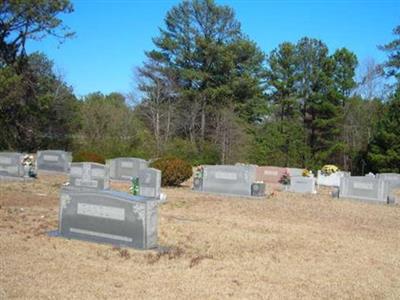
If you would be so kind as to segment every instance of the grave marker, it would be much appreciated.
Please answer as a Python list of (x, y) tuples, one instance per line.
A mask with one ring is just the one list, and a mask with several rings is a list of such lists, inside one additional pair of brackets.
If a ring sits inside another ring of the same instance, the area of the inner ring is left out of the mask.
[(316, 193), (315, 184), (316, 180), (312, 177), (296, 176), (292, 176), (291, 179), (289, 189), (290, 192), (303, 193)]
[(139, 158), (127, 157), (122, 157), (118, 158), (107, 160), (106, 164), (109, 165), (110, 173), (110, 179), (114, 180), (129, 181), (134, 177), (136, 178), (139, 177), (139, 171), (147, 168), (149, 163), (145, 160)]
[(237, 195), (247, 196), (251, 196), (251, 186), (255, 181), (255, 166), (243, 166), (221, 165), (217, 165), (213, 166), (209, 165), (205, 165), (203, 170), (202, 187), (202, 191), (206, 192)]
[(44, 171), (61, 172), (65, 173), (69, 172), (70, 167), (72, 160), (72, 155), (70, 152), (66, 152), (61, 150), (42, 150), (37, 152), (36, 159), (36, 171)]
[(107, 166), (98, 163), (85, 162), (81, 163), (72, 163), (70, 172), (69, 177), (70, 186), (75, 188), (94, 189), (101, 190), (109, 188), (109, 171)]
[(325, 175), (320, 171), (322, 170), (318, 170), (317, 179), (317, 185), (327, 186), (334, 187), (339, 187), (340, 185), (340, 179), (345, 176), (350, 176), (350, 173), (348, 172), (336, 172), (329, 175)]
[(23, 159), (23, 155), (22, 153), (12, 152), (0, 152), (0, 176), (13, 177), (23, 177), (25, 174), (24, 167), (22, 164)]
[(264, 166), (261, 167), (257, 166), (256, 169), (256, 179), (257, 181), (261, 181), (268, 184), (268, 183), (275, 184), (280, 184), (281, 177), (285, 174), (289, 174), (287, 168)]
[(339, 191), (339, 198), (349, 198), (388, 204), (389, 203), (394, 201), (391, 194), (393, 189), (400, 187), (400, 180), (387, 180), (380, 178), (371, 177), (365, 176), (351, 176), (347, 177), (342, 177), (341, 179)]
[(158, 220), (157, 207), (158, 199), (150, 200), (144, 197), (132, 195), (120, 192), (103, 190), (82, 190), (66, 187), (61, 190), (59, 220), (59, 235), (64, 237), (96, 242), (103, 243), (108, 243), (119, 246), (125, 246), (143, 249), (148, 249), (156, 247), (157, 239), (157, 224)]
[(139, 195), (141, 196), (150, 197), (158, 199), (160, 198), (161, 180), (161, 171), (153, 168), (147, 168), (145, 169), (139, 170), (139, 175), (138, 173), (139, 181)]

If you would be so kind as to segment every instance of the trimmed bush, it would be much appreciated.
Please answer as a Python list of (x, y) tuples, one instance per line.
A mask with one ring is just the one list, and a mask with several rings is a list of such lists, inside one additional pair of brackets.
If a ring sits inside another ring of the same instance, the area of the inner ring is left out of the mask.
[(185, 181), (189, 179), (192, 175), (192, 166), (187, 162), (183, 160), (177, 158), (171, 157), (163, 158), (157, 160), (150, 164), (151, 167), (160, 170), (162, 173), (162, 183), (161, 181), (162, 186), (178, 186)]
[(96, 153), (87, 151), (81, 151), (74, 155), (73, 160), (75, 162), (94, 162), (104, 164), (105, 162), (105, 157)]

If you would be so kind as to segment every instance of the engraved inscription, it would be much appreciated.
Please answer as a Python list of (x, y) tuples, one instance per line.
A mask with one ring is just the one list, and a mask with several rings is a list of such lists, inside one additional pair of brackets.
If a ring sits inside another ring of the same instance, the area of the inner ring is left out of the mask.
[(354, 182), (353, 185), (354, 188), (358, 189), (369, 190), (373, 190), (374, 188), (374, 187), (373, 183), (356, 182)]
[(215, 178), (218, 179), (233, 180), (237, 180), (237, 175), (236, 173), (226, 172), (215, 172)]
[(98, 187), (98, 182), (94, 180), (89, 180), (85, 181), (81, 179), (79, 179), (79, 178), (75, 180), (75, 185), (78, 186), (83, 186), (95, 188)]
[(77, 208), (77, 214), (96, 217), (104, 218), (108, 219), (112, 219), (121, 221), (125, 220), (125, 210), (122, 208), (113, 207), (107, 206), (96, 205), (84, 203), (78, 203)]
[(43, 158), (44, 161), (53, 162), (58, 162), (59, 158), (58, 156), (54, 155), (44, 155)]
[(271, 176), (278, 176), (278, 171), (265, 170), (264, 173), (264, 175)]
[(121, 168), (134, 168), (134, 164), (133, 162), (123, 161), (121, 163)]

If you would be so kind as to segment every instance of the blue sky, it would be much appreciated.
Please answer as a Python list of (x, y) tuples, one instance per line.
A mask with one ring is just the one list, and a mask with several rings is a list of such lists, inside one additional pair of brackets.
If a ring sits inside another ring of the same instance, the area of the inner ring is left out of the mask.
[[(73, 87), (77, 96), (82, 96), (88, 93), (97, 91), (108, 93), (115, 91), (126, 94), (133, 91), (135, 87), (133, 71), (145, 58), (144, 51), (153, 49), (152, 38), (158, 35), (158, 28), (163, 26), (163, 20), (168, 10), (180, 1), (166, 0), (74, 0), (74, 13), (62, 17), (65, 23), (76, 32), (76, 37), (59, 46), (55, 39), (49, 38), (39, 42), (29, 42), (28, 52), (42, 51), (55, 62), (55, 70), (63, 75), (67, 83)], [(284, 41), (295, 42), (303, 36), (318, 38), (325, 42), (333, 53), (336, 48), (346, 47), (357, 54), (360, 62), (372, 57), (379, 62), (385, 59), (385, 54), (377, 49), (377, 45), (387, 43), (393, 39), (392, 30), (395, 26), (400, 24), (400, 0), (394, 0), (280, 0), (240, 0), (222, 1), (216, 3), (229, 5), (235, 10), (237, 19), (241, 22), (243, 32), (256, 42), (263, 51), (267, 53)]]

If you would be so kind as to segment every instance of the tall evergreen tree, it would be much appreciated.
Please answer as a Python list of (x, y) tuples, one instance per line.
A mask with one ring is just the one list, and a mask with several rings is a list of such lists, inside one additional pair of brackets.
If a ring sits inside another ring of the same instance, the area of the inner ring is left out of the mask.
[(184, 1), (171, 9), (165, 19), (165, 29), (160, 29), (160, 35), (153, 40), (157, 49), (146, 53), (148, 59), (161, 66), (160, 70), (176, 78), (177, 111), (180, 119), (177, 133), (188, 137), (192, 143), (201, 145), (205, 140), (211, 141), (215, 138), (221, 111), (227, 107), (232, 107), (233, 111), (249, 122), (256, 121), (262, 113), (263, 96), (260, 82), (262, 70), (263, 54), (254, 43), (245, 38), (241, 31), (239, 22), (235, 18), (233, 10), (226, 6), (220, 6), (211, 0)]
[(77, 126), (76, 117), (77, 103), (71, 88), (58, 76), (53, 71), (53, 63), (43, 54), (35, 53), (26, 57), (27, 62), (22, 73), (18, 72), (11, 66), (0, 68), (0, 128), (0, 148), (28, 151), (49, 147), (58, 148), (69, 148), (71, 144), (71, 134)]
[(386, 105), (386, 111), (378, 123), (374, 137), (369, 146), (368, 157), (371, 169), (375, 172), (395, 172), (400, 173), (400, 37), (400, 26), (397, 26), (393, 31), (396, 36), (396, 38), (391, 42), (379, 48), (387, 52), (388, 52), (388, 59), (384, 65), (386, 76), (395, 78), (395, 91)]
[(382, 46), (379, 46), (379, 50), (380, 49), (388, 53), (388, 59), (385, 64), (384, 62), (383, 68), (384, 66), (385, 74), (389, 77), (394, 77), (396, 81), (397, 87), (399, 87), (400, 83), (400, 25), (398, 25), (398, 26), (394, 28), (393, 33), (396, 37), (394, 40), (387, 44)]
[(302, 126), (300, 110), (300, 104), (298, 100), (297, 84), (299, 80), (297, 67), (298, 58), (296, 52), (296, 45), (287, 42), (282, 44), (276, 49), (272, 51), (267, 60), (268, 65), (267, 76), (267, 89), (269, 98), (272, 102), (272, 106), (271, 110), (274, 117), (263, 127), (264, 135), (272, 135), (269, 145), (265, 145), (267, 151), (265, 155), (273, 158), (274, 163), (285, 166), (305, 166), (302, 157), (305, 151), (304, 142), (304, 131)]
[(373, 139), (369, 145), (368, 158), (370, 165), (370, 169), (374, 172), (391, 172), (400, 173), (400, 89), (394, 94), (387, 105), (387, 110), (380, 121), (378, 122), (376, 132)]

